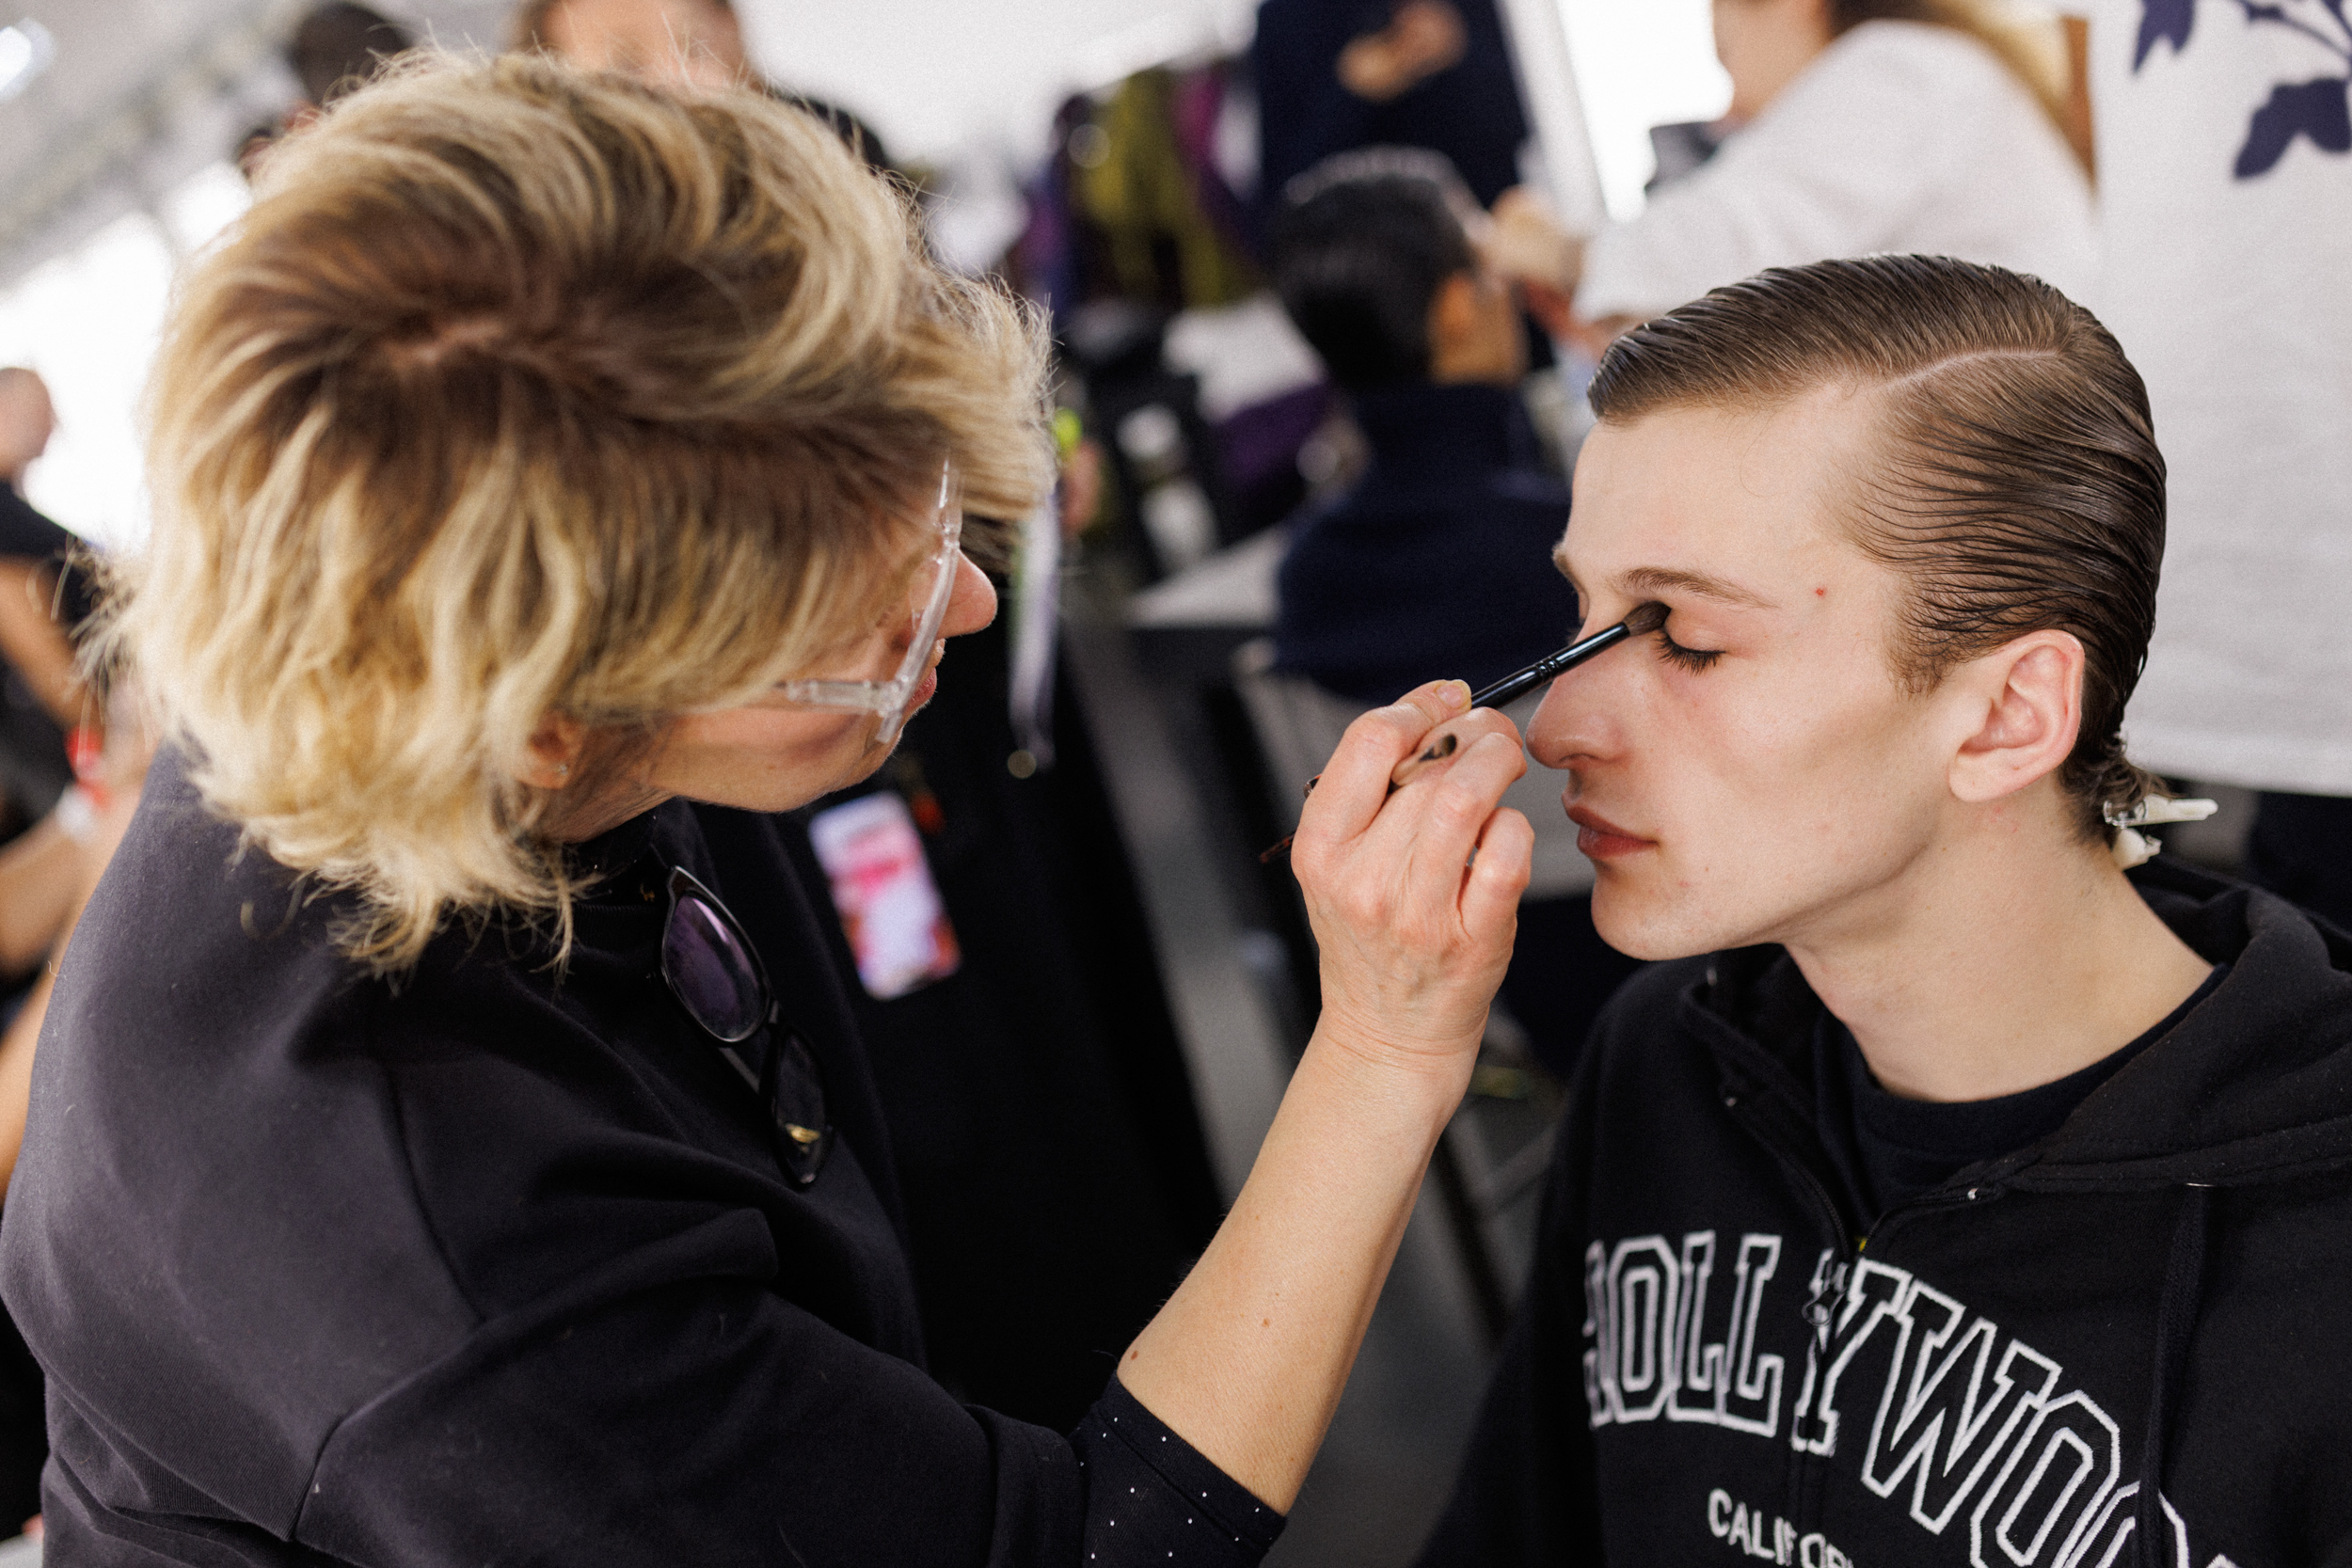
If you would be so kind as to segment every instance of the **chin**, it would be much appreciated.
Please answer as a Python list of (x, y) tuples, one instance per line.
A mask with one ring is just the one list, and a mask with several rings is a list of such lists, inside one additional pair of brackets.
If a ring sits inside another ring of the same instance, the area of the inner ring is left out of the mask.
[(1597, 931), (1609, 945), (1627, 956), (1644, 961), (1660, 961), (1695, 956), (1750, 944), (1755, 940), (1683, 900), (1657, 897), (1604, 867), (1599, 870), (1593, 895), (1593, 916)]

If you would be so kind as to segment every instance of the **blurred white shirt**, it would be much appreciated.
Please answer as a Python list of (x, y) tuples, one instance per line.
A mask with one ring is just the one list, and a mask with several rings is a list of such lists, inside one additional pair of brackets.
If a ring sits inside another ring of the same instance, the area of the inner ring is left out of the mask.
[(1589, 243), (1576, 307), (1586, 319), (1651, 315), (1767, 267), (1878, 252), (1942, 253), (2034, 274), (2079, 299), (2097, 275), (2097, 243), (2090, 186), (2080, 166), (2036, 98), (1986, 46), (1957, 30), (1917, 23), (1874, 20), (1845, 32), (1703, 167), (1658, 193), (1637, 219), (1605, 230)]
[(2352, 156), (2340, 140), (2352, 67), (2352, 24), (2318, 0), (2288, 0), (2266, 16), (2185, 0), (2077, 0), (2069, 8), (2091, 18), (2091, 84), (2107, 259), (2090, 300), (2146, 379), (2169, 476), (2169, 531), (2154, 642), (2125, 727), (2132, 756), (2161, 772), (2300, 794), (2352, 795)]

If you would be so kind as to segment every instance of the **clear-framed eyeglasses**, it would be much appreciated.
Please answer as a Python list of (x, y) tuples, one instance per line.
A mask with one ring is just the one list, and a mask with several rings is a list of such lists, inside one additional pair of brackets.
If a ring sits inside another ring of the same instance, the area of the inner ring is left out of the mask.
[[(942, 464), (930, 521), (937, 546), (918, 566), (906, 596), (912, 618), (912, 637), (892, 673), (850, 669), (834, 675), (781, 681), (772, 689), (775, 698), (796, 705), (875, 714), (882, 720), (872, 743), (886, 746), (896, 741), (907, 719), (909, 705), (929, 667), (955, 587), (960, 566), (962, 515), (960, 485), (952, 464)], [(883, 641), (874, 658), (887, 659), (890, 641)]]

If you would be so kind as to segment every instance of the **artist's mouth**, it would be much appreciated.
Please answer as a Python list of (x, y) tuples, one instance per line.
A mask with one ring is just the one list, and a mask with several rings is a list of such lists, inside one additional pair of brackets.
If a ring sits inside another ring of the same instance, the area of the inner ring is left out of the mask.
[(1619, 858), (1656, 847), (1656, 842), (1632, 833), (1615, 825), (1587, 807), (1580, 805), (1568, 808), (1567, 816), (1579, 826), (1578, 846), (1581, 852), (1597, 861)]

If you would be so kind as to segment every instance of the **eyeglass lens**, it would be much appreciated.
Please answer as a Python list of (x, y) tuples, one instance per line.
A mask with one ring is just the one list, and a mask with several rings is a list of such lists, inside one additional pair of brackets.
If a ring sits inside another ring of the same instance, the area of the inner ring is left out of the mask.
[(677, 999), (698, 1024), (720, 1040), (732, 1044), (746, 1040), (764, 1022), (765, 1004), (755, 965), (730, 926), (706, 900), (687, 892), (677, 897), (663, 934), (661, 955), (662, 972)]

